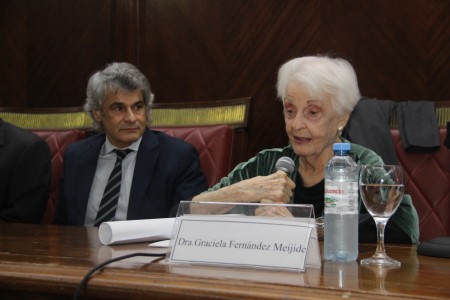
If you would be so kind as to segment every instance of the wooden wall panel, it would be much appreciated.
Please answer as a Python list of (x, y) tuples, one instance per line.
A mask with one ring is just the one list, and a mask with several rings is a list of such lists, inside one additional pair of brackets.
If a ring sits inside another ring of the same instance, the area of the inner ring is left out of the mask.
[(4, 61), (0, 66), (0, 106), (72, 106), (83, 104), (86, 81), (91, 73), (111, 61), (128, 61), (135, 64), (148, 76), (158, 102), (199, 101), (253, 96), (248, 133), (248, 147), (243, 156), (247, 158), (263, 148), (283, 146), (287, 143), (280, 104), (276, 97), (275, 87), (277, 70), (282, 63), (296, 56), (324, 53), (348, 59), (356, 69), (362, 94), (366, 96), (397, 101), (411, 100), (450, 101), (450, 1), (444, 0), (373, 0), (369, 1), (351, 0), (170, 0), (107, 0), (99, 1), (83, 0), (71, 1), (49, 0), (1, 0), (0, 5), (0, 56)]
[(126, 61), (135, 65), (139, 65), (139, 51), (141, 19), (141, 1), (137, 0), (127, 1), (129, 0), (116, 0), (111, 2), (110, 20), (108, 19), (112, 27), (110, 36), (111, 42), (111, 48), (112, 56), (108, 62), (117, 61)]
[(175, 101), (224, 99), (227, 93), (227, 62), (224, 57), (226, 49), (223, 33), (222, 10), (221, 4), (226, 7), (226, 3), (215, 0), (182, 0), (180, 1), (146, 1), (142, 10), (142, 21), (140, 59), (140, 68), (145, 70), (155, 93), (158, 102)]
[(141, 68), (147, 72), (156, 94), (156, 102), (195, 101), (252, 96), (252, 101), (247, 158), (264, 148), (284, 145), (286, 141), (280, 103), (276, 99), (275, 84), (278, 67), (287, 60), (297, 56), (316, 54), (327, 54), (347, 58), (354, 66), (358, 76), (362, 95), (398, 101), (411, 100), (444, 100), (450, 98), (448, 79), (450, 68), (449, 45), (450, 35), (449, 26), (450, 6), (447, 1), (433, 1), (421, 0), (412, 2), (379, 0), (375, 1), (340, 0), (307, 1), (289, 0), (280, 1), (262, 0), (191, 0), (163, 1), (145, 0), (144, 5), (140, 56)]
[(27, 51), (26, 32), (26, 6), (18, 1), (9, 0), (0, 2), (0, 92), (0, 105), (5, 106), (14, 106), (15, 103), (23, 104), (26, 97), (26, 81), (27, 77), (26, 60)]
[(85, 88), (87, 79), (93, 70), (100, 67), (111, 60), (111, 1), (101, 1), (79, 0), (71, 2), (67, 1), (51, 0), (27, 1), (1, 0), (0, 5), (1, 16), (0, 21), (0, 55), (6, 62), (5, 66), (0, 69), (0, 106), (7, 106), (32, 107), (81, 105), (85, 96)]

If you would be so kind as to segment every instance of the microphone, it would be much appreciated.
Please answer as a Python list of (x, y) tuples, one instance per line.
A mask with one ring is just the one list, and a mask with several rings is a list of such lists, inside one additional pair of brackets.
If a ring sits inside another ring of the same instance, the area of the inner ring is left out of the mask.
[(282, 157), (277, 160), (275, 167), (277, 171), (281, 171), (285, 172), (288, 176), (289, 177), (291, 175), (295, 168), (295, 164), (293, 160), (289, 157), (285, 156)]

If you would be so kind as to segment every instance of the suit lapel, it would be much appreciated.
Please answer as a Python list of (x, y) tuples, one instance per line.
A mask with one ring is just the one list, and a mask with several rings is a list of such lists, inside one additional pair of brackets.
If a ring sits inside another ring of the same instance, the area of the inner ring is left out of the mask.
[(96, 170), (99, 156), (102, 146), (105, 140), (105, 135), (101, 134), (95, 139), (90, 143), (85, 146), (85, 149), (82, 149), (83, 160), (80, 160), (78, 168), (79, 172), (78, 180), (80, 189), (75, 192), (79, 193), (77, 204), (80, 211), (83, 219), (81, 221), (84, 225), (84, 220), (86, 213), (87, 205), (91, 188)]
[(152, 182), (153, 174), (154, 176), (155, 165), (159, 155), (158, 148), (159, 143), (157, 138), (150, 130), (146, 130), (141, 141), (136, 158), (136, 162), (130, 194), (127, 217), (128, 220), (136, 219), (140, 214), (141, 205), (143, 201), (146, 201), (146, 195)]

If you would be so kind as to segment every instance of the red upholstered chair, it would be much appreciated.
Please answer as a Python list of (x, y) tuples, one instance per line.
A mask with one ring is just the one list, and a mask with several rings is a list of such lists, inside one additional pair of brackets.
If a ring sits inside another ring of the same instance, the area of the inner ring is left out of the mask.
[(64, 153), (68, 145), (74, 142), (85, 138), (86, 134), (84, 130), (64, 130), (54, 131), (46, 130), (44, 131), (38, 130), (33, 131), (49, 144), (52, 157), (52, 178), (49, 199), (47, 209), (43, 219), (41, 223), (48, 224), (52, 222), (54, 216), (58, 194), (58, 190), (59, 180), (62, 173), (63, 159)]
[(205, 174), (209, 186), (213, 185), (229, 172), (232, 154), (233, 138), (233, 129), (227, 125), (214, 125), (212, 126), (180, 127), (153, 127), (152, 129), (161, 131), (167, 134), (181, 139), (191, 144), (196, 148), (199, 155), (201, 166)]
[(447, 122), (450, 122), (450, 101), (435, 102), (437, 122), (439, 127), (441, 146), (436, 152), (424, 153), (409, 153), (404, 150), (397, 125), (396, 114), (391, 118), (391, 135), (399, 163), (403, 166), (405, 173), (405, 193), (410, 194), (415, 207), (419, 215), (420, 241), (426, 241), (435, 237), (450, 236), (450, 150), (444, 144), (446, 133)]
[(20, 127), (28, 129), (38, 135), (49, 144), (52, 157), (52, 176), (49, 199), (46, 212), (41, 223), (48, 224), (53, 220), (58, 194), (58, 190), (59, 180), (62, 173), (63, 157), (65, 150), (69, 144), (81, 139), (85, 138), (87, 132), (92, 131), (92, 121), (88, 115), (84, 113), (82, 107), (66, 107), (62, 108), (0, 108), (0, 116), (6, 121)]
[(245, 130), (247, 126), (248, 120), (250, 101), (250, 97), (245, 98), (200, 102), (170, 103), (157, 103), (153, 105), (151, 115), (151, 128), (162, 131), (170, 135), (184, 140), (194, 145), (199, 154), (202, 168), (207, 178), (208, 185), (211, 186), (216, 183), (225, 175), (230, 171), (231, 167), (242, 160), (241, 154), (246, 142), (246, 137)]
[(438, 151), (430, 153), (409, 153), (405, 152), (400, 138), (399, 129), (391, 129), (391, 133), (399, 163), (403, 166), (406, 175), (405, 186), (405, 193), (410, 194), (419, 216), (420, 236), (420, 241), (424, 241), (429, 240), (435, 237), (446, 236), (450, 236), (450, 150), (441, 144), (444, 142), (446, 131), (445, 127), (440, 129), (441, 146)]

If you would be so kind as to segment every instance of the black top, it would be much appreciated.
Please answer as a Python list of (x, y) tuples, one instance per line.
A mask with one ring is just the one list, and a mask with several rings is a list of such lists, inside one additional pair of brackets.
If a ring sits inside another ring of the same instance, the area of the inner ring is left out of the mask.
[(302, 178), (300, 174), (297, 174), (296, 183), (295, 181), (296, 187), (294, 193), (294, 199), (293, 204), (312, 204), (314, 208), (314, 213), (316, 218), (323, 216), (324, 206), (324, 180), (313, 186), (309, 187), (305, 187)]

